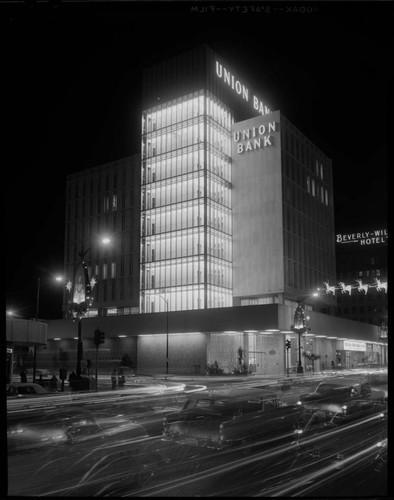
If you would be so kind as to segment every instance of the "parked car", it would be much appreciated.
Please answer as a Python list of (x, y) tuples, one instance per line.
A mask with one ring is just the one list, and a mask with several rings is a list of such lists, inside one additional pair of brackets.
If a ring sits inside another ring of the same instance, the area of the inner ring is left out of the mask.
[(40, 385), (36, 383), (28, 383), (14, 382), (7, 385), (6, 393), (8, 398), (12, 398), (26, 397), (47, 395), (47, 391)]
[(302, 409), (296, 405), (288, 405), (281, 404), (275, 392), (264, 389), (233, 389), (226, 391), (206, 391), (190, 394), (180, 412), (168, 414), (164, 419), (163, 433), (165, 438), (200, 447), (212, 448), (217, 450), (236, 445), (244, 445), (248, 443), (265, 444), (284, 438), (293, 438), (293, 426), (302, 413)]

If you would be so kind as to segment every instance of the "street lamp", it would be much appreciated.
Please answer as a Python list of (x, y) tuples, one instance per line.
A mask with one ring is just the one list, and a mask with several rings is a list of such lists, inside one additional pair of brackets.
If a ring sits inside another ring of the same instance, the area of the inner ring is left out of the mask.
[(302, 300), (299, 297), (298, 301), (298, 305), (295, 311), (294, 316), (294, 322), (293, 329), (298, 335), (298, 352), (299, 356), (297, 369), (297, 373), (303, 373), (303, 368), (301, 358), (301, 336), (307, 331), (306, 324), (306, 320), (305, 316), (304, 309), (301, 305)]
[[(84, 260), (85, 255), (90, 251), (90, 246), (86, 251), (82, 249), (79, 253), (80, 260), (75, 271), (73, 282), (69, 280), (66, 285), (66, 288), (71, 295), (69, 311), (73, 319), (78, 321), (78, 335), (77, 354), (76, 377), (77, 379), (81, 380), (81, 362), (83, 354), (82, 329), (82, 320), (92, 304), (93, 298), (91, 295), (93, 289), (97, 282), (94, 276), (89, 278), (87, 265)], [(107, 237), (102, 239), (102, 244), (108, 244), (111, 240)]]
[(167, 299), (161, 295), (156, 293), (157, 294), (151, 294), (157, 296), (164, 300), (166, 304), (166, 375), (168, 375), (169, 371), (169, 333), (168, 329), (169, 311), (168, 299)]

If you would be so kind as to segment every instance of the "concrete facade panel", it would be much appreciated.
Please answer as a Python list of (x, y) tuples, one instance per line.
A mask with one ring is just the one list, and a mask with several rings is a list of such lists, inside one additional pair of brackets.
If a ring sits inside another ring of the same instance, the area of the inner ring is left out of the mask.
[[(233, 128), (232, 153), (233, 161), (232, 170), (233, 190), (232, 194), (233, 206), (233, 296), (237, 297), (258, 295), (283, 292), (284, 286), (282, 188), (280, 122), (279, 111), (266, 116), (261, 116), (235, 124)], [(259, 139), (261, 146), (268, 139), (272, 144), (254, 149), (255, 139)], [(270, 123), (275, 123), (275, 131), (268, 132)], [(239, 147), (244, 152), (237, 152)], [(249, 145), (253, 150), (247, 151)], [(246, 139), (245, 133), (251, 137)], [(264, 134), (258, 133), (264, 130)]]

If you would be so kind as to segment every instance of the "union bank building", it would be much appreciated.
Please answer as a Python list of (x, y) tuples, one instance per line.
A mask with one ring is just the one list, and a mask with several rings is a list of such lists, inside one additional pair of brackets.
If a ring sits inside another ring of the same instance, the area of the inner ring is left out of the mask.
[[(89, 277), (94, 277), (93, 300), (82, 321), (84, 359), (94, 356), (93, 331), (98, 327), (105, 332), (106, 340), (98, 351), (101, 370), (110, 371), (127, 353), (138, 373), (205, 374), (207, 366), (215, 362), (226, 373), (282, 374), (295, 369), (302, 348), (304, 369), (312, 369), (308, 352), (315, 355), (313, 369), (321, 370), (338, 363), (338, 352), (343, 354), (340, 365), (358, 366), (368, 349), (383, 350), (385, 346), (378, 341), (374, 326), (335, 316), (336, 297), (329, 293), (315, 293), (325, 283), (336, 283), (334, 203), (332, 161), (278, 110), (272, 111), (264, 96), (264, 89), (252, 89), (237, 70), (206, 46), (201, 46), (144, 69), (142, 85), (140, 148), (135, 154), (67, 176), (67, 185), (64, 274), (72, 278), (80, 261), (81, 248), (91, 249), (84, 257)], [(65, 351), (71, 368), (76, 352), (76, 325), (69, 317), (69, 294), (65, 289), (62, 320), (48, 321), (48, 350), (38, 352), (42, 363)], [(301, 303), (308, 321), (301, 337), (293, 330), (295, 310)], [(104, 248), (97, 243), (99, 235), (106, 233), (112, 242)], [(291, 348), (286, 350), (286, 340), (290, 340)]]

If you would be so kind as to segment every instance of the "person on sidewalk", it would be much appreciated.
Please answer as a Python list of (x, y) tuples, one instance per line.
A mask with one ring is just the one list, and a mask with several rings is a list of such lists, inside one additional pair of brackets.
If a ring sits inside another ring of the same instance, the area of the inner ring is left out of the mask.
[(21, 379), (21, 383), (27, 383), (27, 376), (25, 371), (22, 367), (22, 369), (20, 373)]

